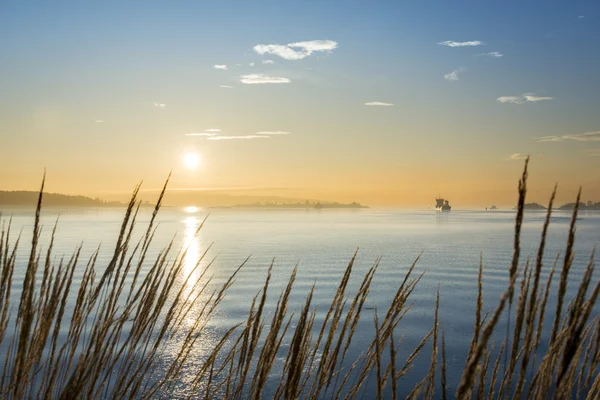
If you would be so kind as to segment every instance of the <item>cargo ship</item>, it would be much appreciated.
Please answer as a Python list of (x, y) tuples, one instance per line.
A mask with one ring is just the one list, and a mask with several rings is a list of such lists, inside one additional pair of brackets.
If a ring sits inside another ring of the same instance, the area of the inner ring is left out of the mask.
[(451, 210), (451, 207), (448, 200), (447, 199), (439, 198), (439, 197), (435, 199), (436, 201), (436, 208), (435, 206), (436, 211), (447, 212)]

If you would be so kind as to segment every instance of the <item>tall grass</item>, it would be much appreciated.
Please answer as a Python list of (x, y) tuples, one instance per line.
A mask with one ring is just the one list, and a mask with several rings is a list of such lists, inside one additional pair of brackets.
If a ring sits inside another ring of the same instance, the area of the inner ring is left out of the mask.
[[(561, 268), (557, 270), (558, 256), (544, 285), (542, 271), (550, 269), (543, 256), (556, 188), (551, 197), (535, 262), (520, 260), (520, 236), (527, 182), (527, 162), (520, 182), (513, 255), (507, 287), (494, 310), (483, 315), (483, 266), (480, 262), (474, 330), (457, 392), (448, 394), (446, 337), (438, 315), (439, 289), (431, 328), (414, 349), (404, 349), (398, 327), (411, 308), (409, 299), (422, 277), (412, 274), (418, 257), (406, 274), (386, 310), (374, 310), (372, 317), (365, 307), (378, 266), (378, 261), (359, 279), (352, 276), (356, 254), (350, 259), (323, 320), (317, 320), (313, 299), (315, 286), (309, 291), (297, 315), (291, 312), (290, 297), (298, 270), (294, 269), (268, 320), (265, 311), (270, 288), (272, 264), (261, 291), (252, 299), (245, 322), (222, 331), (212, 347), (198, 355), (203, 339), (213, 333), (208, 325), (244, 263), (222, 285), (213, 284), (205, 251), (190, 272), (183, 267), (188, 249), (181, 249), (171, 258), (172, 242), (152, 259), (150, 253), (166, 183), (142, 238), (136, 242), (133, 234), (140, 205), (137, 186), (127, 207), (112, 256), (107, 265), (98, 265), (98, 249), (88, 260), (81, 260), (81, 246), (68, 258), (54, 259), (54, 231), (45, 252), (40, 247), (40, 216), (43, 199), (43, 182), (39, 197), (25, 275), (22, 282), (13, 280), (22, 236), (13, 237), (10, 218), (3, 220), (0, 238), (0, 357), (0, 397), (10, 399), (35, 398), (172, 398), (349, 398), (398, 398), (400, 385), (413, 387), (408, 398), (581, 398), (592, 399), (600, 397), (600, 316), (592, 314), (600, 291), (600, 282), (593, 285), (594, 253), (573, 298), (567, 299), (567, 285), (573, 258), (577, 205), (573, 213)], [(361, 318), (373, 318), (373, 336), (360, 355), (350, 359), (350, 350)], [(421, 380), (405, 382), (418, 356), (430, 347), (430, 366)], [(506, 310), (510, 321), (500, 345), (490, 342)], [(558, 298), (552, 321), (544, 321), (549, 296)], [(361, 280), (357, 291), (349, 293), (348, 285), (352, 278)], [(555, 273), (560, 274), (556, 293), (550, 293)], [(515, 301), (515, 317), (509, 315)]]

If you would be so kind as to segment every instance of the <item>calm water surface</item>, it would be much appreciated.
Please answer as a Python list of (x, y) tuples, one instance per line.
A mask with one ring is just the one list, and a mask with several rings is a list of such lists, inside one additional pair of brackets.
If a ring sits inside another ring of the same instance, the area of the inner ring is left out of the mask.
[[(190, 246), (187, 262), (191, 265), (212, 244), (208, 259), (216, 258), (211, 268), (217, 282), (224, 282), (247, 257), (251, 255), (211, 324), (217, 333), (245, 319), (251, 299), (262, 287), (269, 266), (274, 259), (270, 304), (272, 308), (296, 264), (299, 268), (292, 300), (293, 310), (298, 311), (312, 285), (317, 284), (313, 303), (317, 311), (317, 321), (322, 320), (348, 262), (358, 248), (358, 256), (349, 290), (353, 295), (367, 271), (380, 256), (381, 260), (366, 307), (377, 309), (384, 313), (410, 265), (422, 253), (414, 274), (426, 273), (412, 296), (413, 308), (399, 326), (396, 337), (404, 336), (405, 358), (432, 326), (436, 291), (440, 290), (440, 322), (446, 336), (450, 389), (456, 385), (466, 356), (473, 328), (479, 259), (482, 255), (484, 272), (484, 312), (493, 309), (507, 285), (507, 271), (512, 256), (514, 212), (479, 212), (457, 211), (441, 214), (433, 211), (357, 210), (213, 210), (196, 240), (192, 236), (209, 211), (202, 209), (163, 208), (158, 218), (160, 224), (152, 251), (153, 256), (174, 238), (175, 248)], [(70, 255), (77, 245), (83, 243), (83, 253), (88, 256), (101, 245), (100, 265), (105, 264), (114, 247), (124, 212), (120, 209), (85, 209), (70, 211), (46, 209), (43, 214), (45, 244), (56, 218), (60, 214), (54, 255)], [(600, 244), (600, 214), (584, 213), (578, 222), (575, 261), (571, 274), (571, 289), (578, 283), (593, 247)], [(570, 213), (555, 212), (550, 228), (543, 274), (545, 279), (556, 254), (564, 252), (570, 219)], [(522, 237), (522, 260), (535, 257), (545, 213), (527, 212)], [(33, 210), (5, 209), (4, 216), (12, 215), (13, 233), (23, 229), (23, 239), (30, 240), (33, 221)], [(425, 375), (429, 364), (428, 349), (417, 362), (411, 376), (400, 382), (400, 390), (407, 391)], [(365, 314), (357, 331), (355, 357), (372, 338), (373, 319)], [(22, 282), (27, 253), (24, 244), (14, 282)], [(138, 218), (141, 232), (151, 213), (147, 209)], [(552, 297), (547, 308), (552, 310), (555, 304)], [(83, 273), (84, 266), (82, 262), (78, 273)], [(497, 329), (503, 333), (502, 324)]]

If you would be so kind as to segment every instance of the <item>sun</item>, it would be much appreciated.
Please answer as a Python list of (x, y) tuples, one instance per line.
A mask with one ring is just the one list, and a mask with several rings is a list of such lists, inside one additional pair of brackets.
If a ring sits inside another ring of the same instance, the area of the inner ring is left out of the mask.
[(200, 156), (198, 153), (194, 153), (190, 152), (191, 153), (186, 153), (183, 158), (183, 162), (185, 166), (189, 169), (197, 169), (200, 163)]

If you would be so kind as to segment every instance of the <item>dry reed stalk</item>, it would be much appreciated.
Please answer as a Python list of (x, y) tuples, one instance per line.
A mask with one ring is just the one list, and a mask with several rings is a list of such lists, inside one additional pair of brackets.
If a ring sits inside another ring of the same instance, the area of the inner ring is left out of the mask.
[[(526, 157), (523, 173), (518, 185), (518, 192), (519, 196), (518, 200), (517, 213), (515, 221), (514, 244), (512, 261), (509, 270), (509, 281), (512, 282), (517, 273), (520, 256), (520, 238), (522, 223), (524, 215), (524, 208), (527, 189), (527, 184), (529, 156)], [(511, 282), (508, 291), (508, 301), (509, 299), (508, 315), (506, 331), (506, 337), (508, 338), (510, 330), (512, 304), (514, 292), (514, 289)], [(504, 371), (507, 371), (508, 350), (508, 346), (505, 347)]]
[(444, 330), (442, 330), (442, 362), (441, 373), (442, 399), (445, 400), (447, 399), (447, 382), (446, 373), (447, 367), (446, 356), (445, 341), (445, 337)]
[(558, 331), (567, 284), (569, 271), (572, 264), (572, 255), (575, 239), (575, 228), (581, 194), (581, 188), (578, 193), (576, 202), (574, 207), (570, 225), (568, 239), (564, 257), (563, 268), (562, 268), (559, 286), (558, 298), (554, 322), (550, 342), (555, 342)]

